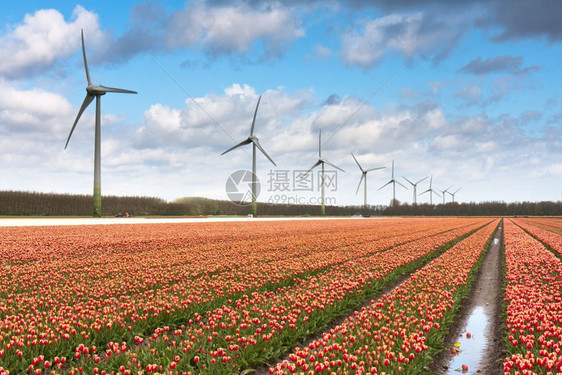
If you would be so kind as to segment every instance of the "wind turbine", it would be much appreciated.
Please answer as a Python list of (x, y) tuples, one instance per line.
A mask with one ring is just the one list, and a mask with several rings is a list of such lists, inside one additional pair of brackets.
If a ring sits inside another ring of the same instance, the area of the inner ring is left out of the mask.
[(395, 202), (395, 185), (398, 184), (406, 189), (408, 188), (402, 184), (398, 181), (394, 179), (394, 160), (392, 160), (392, 169), (391, 180), (387, 182), (387, 183), (378, 189), (379, 191), (388, 185), (392, 183), (393, 185), (393, 195), (392, 206), (394, 206)]
[(356, 194), (357, 194), (360, 187), (362, 181), (364, 180), (364, 196), (363, 215), (366, 216), (367, 210), (367, 176), (366, 176), (368, 172), (376, 170), (384, 169), (386, 167), (380, 167), (368, 169), (364, 170), (359, 163), (353, 154), (351, 154), (353, 158), (357, 164), (360, 169), (362, 173), (356, 192)]
[(447, 189), (443, 190), (440, 190), (442, 194), (443, 200), (443, 204), (445, 204), (445, 201), (446, 195), (445, 195), (448, 191), (453, 185), (449, 186)]
[(432, 195), (435, 194), (439, 196), (441, 196), (436, 191), (432, 189), (432, 176), (431, 174), (430, 180), (430, 184), (428, 190), (425, 191), (419, 194), (420, 195), (424, 194), (428, 192), (430, 193), (430, 204), (433, 205), (432, 200)]
[(413, 204), (416, 205), (417, 203), (417, 195), (416, 193), (417, 185), (421, 182), (428, 178), (429, 176), (424, 177), (424, 178), (419, 180), (416, 182), (415, 183), (407, 179), (406, 177), (402, 176), (403, 178), (413, 186)]
[(324, 178), (325, 164), (328, 164), (330, 166), (343, 172), (345, 172), (344, 170), (338, 167), (322, 157), (321, 150), (322, 143), (321, 142), (321, 129), (319, 132), (319, 156), (318, 161), (305, 173), (308, 174), (313, 169), (319, 165), (321, 165), (321, 215), (324, 216), (325, 214), (325, 189)]
[(455, 194), (459, 191), (460, 191), (462, 187), (460, 188), (459, 188), (454, 192), (452, 192), (454, 193), (448, 192), (452, 197), (452, 201), (454, 204), (455, 200)]
[(86, 96), (77, 115), (65, 145), (66, 149), (75, 128), (82, 114), (92, 101), (96, 98), (95, 129), (94, 166), (94, 178), (93, 201), (93, 217), (101, 217), (101, 129), (101, 96), (109, 92), (118, 93), (137, 94), (137, 92), (123, 89), (108, 87), (100, 85), (93, 85), (91, 81), (86, 57), (83, 30), (81, 30), (82, 51), (86, 76), (88, 84), (86, 88)]
[(260, 96), (257, 103), (254, 114), (249, 136), (243, 141), (235, 145), (222, 153), (221, 156), (237, 148), (252, 143), (252, 182), (251, 186), (252, 194), (252, 215), (257, 216), (256, 187), (257, 189), (256, 172), (256, 148), (260, 150), (271, 163), (276, 166), (275, 162), (274, 162), (262, 147), (259, 142), (258, 138), (254, 134), (254, 130), (256, 117), (259, 105), (261, 100), (261, 96)]

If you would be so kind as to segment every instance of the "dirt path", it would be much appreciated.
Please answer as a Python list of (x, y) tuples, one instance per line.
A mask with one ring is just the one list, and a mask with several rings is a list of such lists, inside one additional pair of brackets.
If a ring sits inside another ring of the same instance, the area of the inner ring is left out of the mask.
[[(456, 323), (452, 326), (448, 335), (445, 340), (445, 350), (435, 357), (431, 370), (439, 374), (458, 374), (462, 364), (468, 365), (468, 374), (497, 374), (503, 372), (502, 364), (497, 360), (502, 357), (501, 322), (500, 316), (501, 312), (502, 292), (502, 255), (501, 248), (503, 236), (503, 222), (502, 222), (484, 259), (471, 293), (459, 312), (459, 317)], [(450, 352), (455, 343), (460, 343), (459, 353), (454, 355)], [(466, 337), (469, 332), (470, 338)]]

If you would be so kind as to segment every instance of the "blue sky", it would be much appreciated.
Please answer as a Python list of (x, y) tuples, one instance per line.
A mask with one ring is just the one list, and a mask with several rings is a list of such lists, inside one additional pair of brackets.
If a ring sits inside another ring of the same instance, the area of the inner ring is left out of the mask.
[[(282, 180), (283, 172), (305, 170), (316, 162), (319, 129), (323, 135), (323, 156), (346, 171), (337, 173), (337, 185), (327, 190), (333, 204), (362, 204), (362, 194), (355, 194), (361, 173), (351, 156), (352, 151), (364, 168), (387, 166), (368, 175), (369, 204), (388, 204), (392, 189), (376, 190), (389, 180), (391, 162), (395, 160), (395, 178), (417, 180), (432, 174), (434, 189), (460, 189), (456, 201), (533, 201), (562, 199), (562, 98), (560, 94), (562, 50), (562, 3), (555, 0), (423, 1), (343, 1), (278, 2), (199, 0), (195, 1), (129, 1), (109, 2), (27, 1), (0, 4), (0, 49), (4, 58), (0, 65), (0, 189), (89, 194), (92, 190), (94, 104), (83, 114), (66, 151), (63, 146), (83, 99), (86, 82), (80, 47), (80, 28), (84, 31), (90, 74), (94, 83), (139, 91), (137, 95), (106, 94), (102, 99), (102, 193), (114, 195), (149, 195), (171, 200), (188, 195), (226, 199), (225, 183), (233, 171), (251, 168), (251, 149), (220, 153), (247, 137), (258, 96), (263, 95), (256, 121), (256, 135), (277, 166), (258, 154), (258, 176), (262, 184), (259, 200), (286, 200), (313, 201), (318, 195), (316, 179), (312, 191), (295, 190), (292, 179)], [(413, 192), (397, 186), (397, 200), (411, 202)], [(428, 189), (428, 179), (418, 186), (418, 192)], [(421, 203), (429, 200), (427, 194), (417, 198)]]

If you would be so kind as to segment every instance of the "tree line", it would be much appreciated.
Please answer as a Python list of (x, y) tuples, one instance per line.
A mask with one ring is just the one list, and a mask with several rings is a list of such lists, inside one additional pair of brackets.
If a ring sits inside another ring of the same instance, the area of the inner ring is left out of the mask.
[[(435, 205), (423, 204), (414, 205), (395, 201), (393, 205), (369, 205), (364, 213), (362, 206), (326, 206), (326, 215), (337, 216), (365, 215), (370, 216), (562, 216), (562, 201), (524, 202), (507, 203), (499, 201), (495, 202), (479, 202), (461, 203), (453, 202)], [(219, 200), (197, 197), (185, 197), (169, 202), (157, 197), (127, 196), (104, 196), (102, 200), (102, 216), (114, 216), (128, 212), (136, 216), (189, 216), (212, 215), (246, 215), (252, 212), (249, 204), (236, 204), (228, 200)], [(92, 216), (92, 195), (87, 195), (13, 191), (0, 191), (0, 216)], [(312, 205), (296, 205), (265, 203), (260, 202), (258, 206), (258, 215), (269, 216), (320, 216), (320, 206)]]

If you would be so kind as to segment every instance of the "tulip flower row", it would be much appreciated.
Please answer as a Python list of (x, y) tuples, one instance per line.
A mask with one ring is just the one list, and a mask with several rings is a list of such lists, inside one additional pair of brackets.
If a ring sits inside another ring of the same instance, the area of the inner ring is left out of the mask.
[(518, 218), (516, 221), (518, 225), (529, 224), (546, 230), (557, 234), (562, 235), (562, 219), (559, 217), (535, 217), (531, 218)]
[(354, 312), (344, 323), (327, 332), (319, 339), (302, 348), (297, 348), (288, 358), (270, 369), (270, 374), (310, 373), (347, 374), (384, 373), (393, 374), (401, 372), (418, 373), (431, 361), (431, 354), (437, 350), (431, 346), (441, 344), (444, 335), (441, 325), (447, 325), (452, 318), (454, 310), (459, 308), (458, 299), (469, 291), (468, 282), (472, 280), (478, 262), (497, 225), (495, 221), (457, 244), (424, 267), (414, 273), (408, 280), (391, 292), (372, 302), (370, 306)]
[(561, 256), (562, 256), (562, 219), (556, 219), (534, 218), (532, 219), (519, 219), (515, 221), (515, 223), (551, 249)]
[[(369, 259), (394, 246), (438, 235), (453, 237), (482, 225), (483, 219), (396, 219), (392, 220), (362, 221), (357, 220), (265, 223), (209, 223), (203, 224), (41, 228), (4, 228), (0, 233), (0, 366), (11, 368), (16, 372), (50, 368), (68, 368), (69, 363), (93, 358), (92, 347), (103, 347), (117, 341), (133, 343), (133, 337), (146, 337), (158, 327), (187, 325), (189, 320), (203, 316), (231, 300), (241, 300), (244, 295), (275, 293), (329, 270), (348, 267), (352, 271), (357, 259)], [(322, 287), (328, 286), (330, 281), (323, 281)], [(89, 351), (75, 350), (81, 346)], [(428, 243), (427, 249), (436, 244)], [(358, 275), (355, 280), (366, 278)]]
[(506, 322), (507, 332), (506, 343), (509, 355), (504, 359), (504, 373), (511, 374), (562, 373), (562, 340), (562, 294), (562, 263), (558, 257), (541, 243), (523, 230), (520, 225), (533, 232), (550, 237), (548, 233), (537, 231), (530, 226), (519, 221), (506, 220), (504, 234), (507, 288), (505, 294), (505, 300), (507, 304), (507, 315)]
[[(173, 336), (167, 327), (157, 329), (147, 341), (148, 345), (121, 355), (118, 361), (115, 355), (111, 360), (96, 367), (99, 371), (115, 368), (115, 364), (125, 362), (124, 357), (129, 359), (129, 370), (134, 371), (136, 366), (143, 368), (145, 364), (164, 363), (165, 368), (188, 371), (198, 369), (204, 373), (223, 374), (232, 374), (264, 363), (269, 359), (278, 357), (288, 345), (303, 339), (341, 313), (364, 300), (368, 294), (378, 291), (385, 280), (389, 280), (391, 273), (399, 270), (406, 271), (408, 266), (415, 267), (424, 256), (435, 257), (434, 250), (466, 233), (470, 228), (462, 228), (426, 238), (361, 258), (351, 260), (318, 274), (299, 280), (293, 285), (276, 290), (246, 295), (202, 316), (198, 315), (184, 330), (175, 330)], [(162, 357), (162, 353), (168, 353), (168, 360)], [(171, 356), (180, 360), (171, 362)]]

